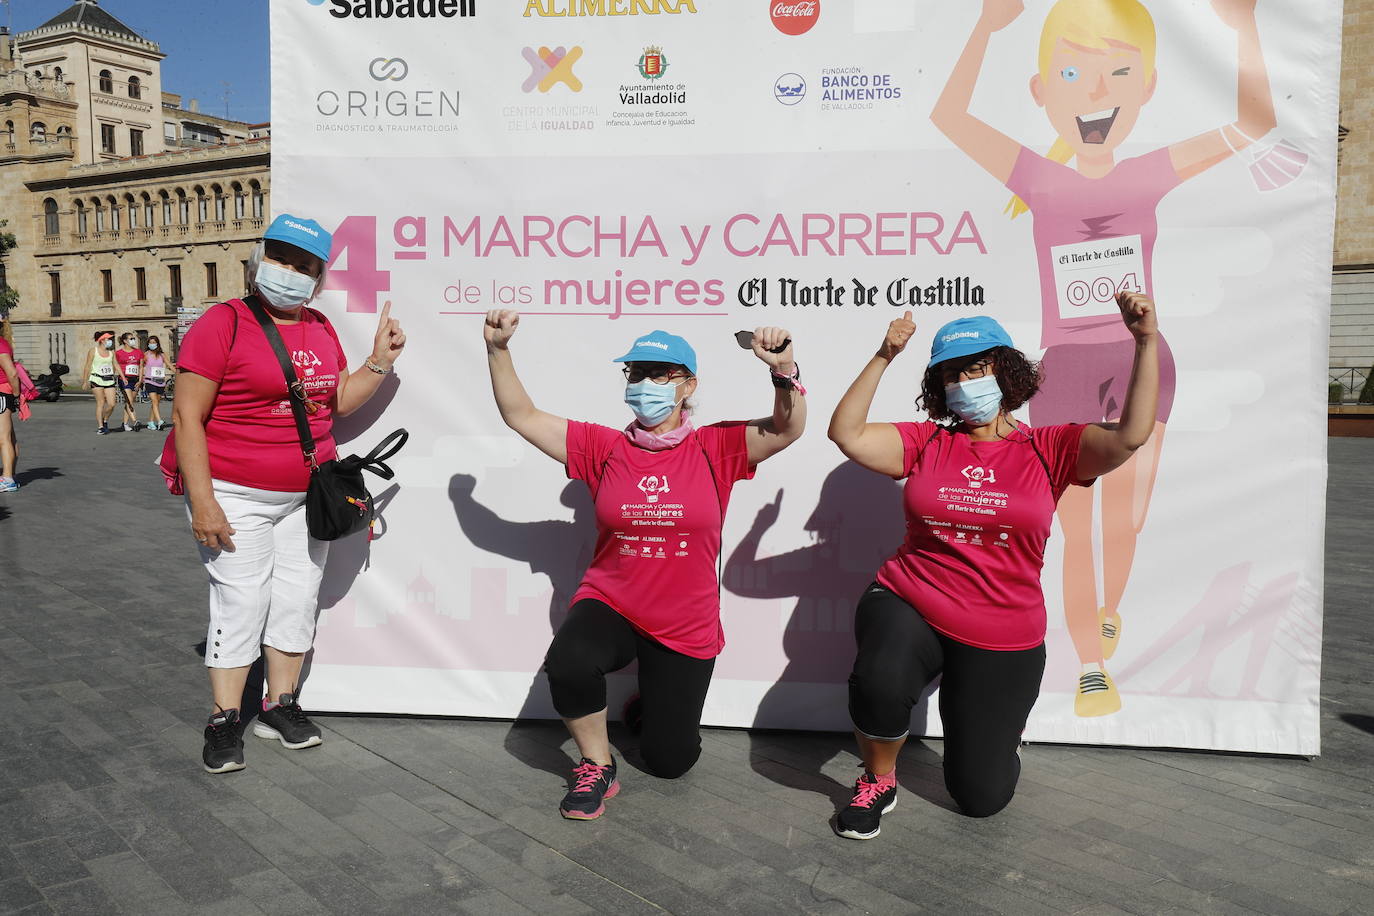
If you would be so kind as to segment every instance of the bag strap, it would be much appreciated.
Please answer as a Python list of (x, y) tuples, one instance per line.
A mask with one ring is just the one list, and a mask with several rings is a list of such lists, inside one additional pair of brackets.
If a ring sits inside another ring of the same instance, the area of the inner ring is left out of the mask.
[(409, 435), (406, 429), (402, 428), (394, 431), (383, 439), (373, 450), (360, 460), (360, 468), (367, 470), (385, 480), (390, 480), (394, 477), (394, 473), (390, 467), (383, 462), (395, 454), (406, 444)]
[(261, 327), (277, 359), (285, 381), (301, 448), (306, 464), (313, 469), (317, 468), (315, 440), (310, 432), (304, 404), (307, 397), (279, 332), (271, 318), (254, 295), (244, 301)]

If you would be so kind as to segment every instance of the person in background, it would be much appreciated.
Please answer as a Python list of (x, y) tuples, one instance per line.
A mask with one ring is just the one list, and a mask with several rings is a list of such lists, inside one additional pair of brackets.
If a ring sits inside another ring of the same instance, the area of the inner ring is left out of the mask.
[(160, 408), (166, 389), (166, 381), (175, 368), (170, 356), (164, 353), (158, 335), (151, 335), (147, 338), (139, 382), (139, 386), (148, 396), (150, 404), (150, 413), (147, 428), (154, 430), (165, 429), (167, 425), (162, 419)]
[(120, 337), (120, 345), (113, 354), (117, 369), (119, 397), (123, 410), (123, 430), (127, 432), (139, 429), (140, 425), (137, 420), (134, 402), (142, 374), (143, 353), (139, 346), (137, 334), (130, 332)]
[(14, 357), (13, 334), (9, 320), (0, 318), (0, 493), (17, 491), (19, 487), (15, 475), (19, 452), (15, 427), (15, 419), (21, 408), (21, 390)]
[(97, 421), (97, 434), (104, 435), (108, 433), (108, 421), (116, 405), (118, 383), (114, 358), (114, 334), (110, 331), (98, 331), (93, 335), (94, 343), (88, 352), (82, 372), (84, 379), (82, 383), (83, 390), (90, 390), (94, 393)]
[(789, 333), (781, 328), (757, 328), (751, 349), (768, 367), (774, 397), (772, 414), (762, 419), (694, 426), (690, 399), (698, 386), (696, 353), (684, 338), (658, 330), (639, 337), (623, 357), (624, 399), (635, 419), (623, 430), (567, 419), (537, 409), (518, 377), (508, 348), (520, 320), (515, 310), (489, 311), (483, 330), (493, 391), (503, 422), (531, 444), (564, 466), (570, 478), (585, 481), (595, 502), (598, 533), (594, 557), (546, 654), (545, 667), (554, 705), (576, 744), (580, 758), (559, 809), (564, 818), (586, 820), (599, 817), (620, 787), (608, 737), (605, 675), (637, 661), (642, 710), (641, 755), (648, 772), (663, 778), (677, 778), (692, 768), (701, 754), (700, 721), (717, 654), (723, 649), (718, 571), (722, 525), (734, 482), (752, 477), (758, 463), (786, 448), (803, 433), (807, 409)]
[(880, 818), (897, 805), (896, 762), (908, 734), (912, 706), (938, 675), (946, 788), (964, 814), (979, 818), (997, 813), (1011, 800), (1020, 774), (1019, 740), (1039, 691), (1045, 663), (1046, 610), (1041, 582), (1044, 551), (1057, 501), (1071, 485), (1085, 487), (1125, 462), (1146, 443), (1154, 426), (1159, 394), (1159, 343), (1154, 302), (1142, 294), (1123, 292), (1116, 297), (1122, 321), (1134, 342), (1134, 360), (1120, 422), (1029, 427), (1010, 415), (1038, 392), (1042, 376), (994, 319), (984, 316), (957, 319), (936, 332), (917, 403), (928, 415), (927, 421), (869, 422), (868, 414), (881, 377), (915, 332), (910, 312), (891, 323), (882, 344), (843, 397), (833, 414), (828, 434), (847, 457), (868, 469), (905, 481), (903, 501), (908, 536), (859, 600), (854, 629), (858, 651), (849, 681), (849, 708), (864, 767), (849, 805), (837, 813), (835, 829), (843, 837), (867, 841), (880, 833)]
[[(313, 647), (320, 585), (330, 543), (309, 536), (304, 499), (310, 478), (288, 397), (302, 400), (319, 464), (336, 458), (332, 419), (355, 412), (375, 394), (405, 346), (405, 335), (385, 303), (368, 357), (352, 372), (331, 322), (306, 304), (322, 289), (332, 237), (317, 221), (283, 214), (272, 222), (249, 258), (250, 300), (215, 304), (189, 328), (179, 351), (173, 431), (163, 449), (162, 470), (170, 479), (180, 474), (192, 533), (209, 580), (209, 623), (205, 656), (215, 708), (205, 729), (202, 762), (207, 773), (224, 773), (244, 769), (240, 708), (251, 664), (265, 655), (267, 690), (253, 733), (294, 750), (320, 745), (322, 732), (302, 711), (298, 698), (304, 654)], [(279, 361), (249, 302), (263, 307), (291, 355), (300, 384), (289, 394)]]

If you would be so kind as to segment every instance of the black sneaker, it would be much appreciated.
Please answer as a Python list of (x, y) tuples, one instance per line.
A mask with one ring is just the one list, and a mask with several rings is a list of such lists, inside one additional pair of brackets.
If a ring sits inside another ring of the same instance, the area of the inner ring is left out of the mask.
[(616, 765), (613, 758), (609, 765), (599, 765), (584, 757), (572, 773), (571, 785), (560, 806), (560, 812), (563, 818), (589, 820), (601, 816), (605, 810), (604, 800), (614, 797), (619, 792), (620, 786), (616, 777)]
[(222, 710), (211, 716), (204, 732), (203, 762), (205, 770), (209, 773), (224, 773), (240, 770), (245, 767), (238, 709)]
[(843, 837), (859, 840), (869, 840), (879, 835), (881, 816), (895, 809), (897, 791), (895, 782), (884, 785), (871, 773), (866, 770), (855, 783), (853, 798), (848, 806), (840, 811), (836, 818), (836, 832)]
[(279, 740), (287, 749), (300, 749), (318, 745), (322, 743), (321, 729), (308, 719), (292, 694), (287, 693), (280, 696), (278, 705), (262, 711), (254, 721), (254, 734), (259, 737)]

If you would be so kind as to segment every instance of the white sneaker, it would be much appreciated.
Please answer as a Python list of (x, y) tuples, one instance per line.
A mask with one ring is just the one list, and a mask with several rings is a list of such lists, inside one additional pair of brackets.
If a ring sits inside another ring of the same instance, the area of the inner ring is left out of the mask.
[(124, 423), (122, 427), (123, 431), (128, 432), (134, 430), (134, 427), (127, 423)]

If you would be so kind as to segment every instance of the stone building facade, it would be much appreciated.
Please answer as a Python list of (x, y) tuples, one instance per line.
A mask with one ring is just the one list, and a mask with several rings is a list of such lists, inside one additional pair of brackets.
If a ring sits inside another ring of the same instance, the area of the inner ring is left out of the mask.
[(208, 305), (243, 293), (245, 263), (269, 212), (270, 129), (201, 113), (193, 100), (184, 108), (180, 96), (162, 90), (160, 64), (163, 56), (156, 43), (132, 31), (94, 0), (79, 0), (58, 16), (28, 31), (0, 36), (0, 215), (19, 245), (8, 254), (3, 281), (19, 292), (19, 304), (10, 315), (20, 360), (42, 372), (51, 361), (70, 364), (73, 383), (96, 332), (107, 330), (158, 335), (172, 347), (178, 330)]
[(1374, 0), (1345, 0), (1341, 89), (1341, 137), (1340, 142), (1329, 365), (1331, 381), (1341, 382), (1347, 402), (1357, 397), (1374, 365), (1374, 56), (1367, 51), (1374, 41)]

